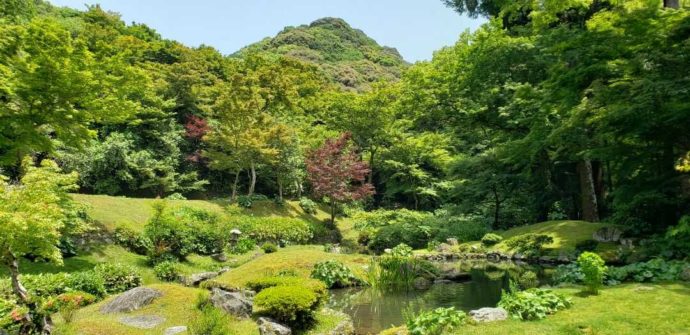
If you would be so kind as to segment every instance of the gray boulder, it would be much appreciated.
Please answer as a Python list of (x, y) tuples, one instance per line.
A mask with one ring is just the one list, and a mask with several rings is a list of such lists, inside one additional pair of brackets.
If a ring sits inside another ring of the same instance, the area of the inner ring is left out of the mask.
[(473, 310), (469, 312), (469, 314), (475, 322), (489, 322), (507, 320), (508, 314), (506, 310), (502, 308), (496, 308), (484, 307), (486, 308), (481, 308), (477, 310)]
[(152, 303), (154, 299), (163, 296), (161, 292), (157, 290), (145, 287), (138, 287), (123, 293), (100, 308), (100, 312), (104, 314), (115, 313), (130, 312), (141, 308)]
[(278, 323), (274, 320), (269, 318), (264, 317), (260, 317), (257, 322), (259, 326), (260, 334), (263, 335), (291, 335), (292, 333), (291, 329), (288, 327)]
[(452, 247), (450, 244), (444, 243), (440, 243), (442, 244), (437, 245), (435, 249), (437, 252), (446, 253), (452, 252)]
[(604, 227), (594, 232), (592, 237), (595, 241), (600, 242), (618, 242), (623, 232), (617, 228), (613, 227)]
[(448, 244), (452, 246), (456, 246), (459, 245), (458, 239), (456, 238), (448, 238), (447, 241)]
[(125, 325), (136, 328), (141, 329), (151, 329), (165, 322), (165, 318), (159, 316), (153, 315), (141, 315), (139, 316), (133, 316), (123, 317), (119, 319), (119, 322)]
[(440, 277), (444, 279), (456, 282), (461, 281), (463, 281), (471, 279), (471, 275), (470, 273), (462, 272), (456, 269), (452, 269), (450, 270), (442, 273)]
[(205, 272), (203, 273), (199, 273), (190, 275), (190, 276), (185, 278), (184, 280), (184, 284), (188, 286), (195, 286), (193, 287), (199, 286), (200, 283), (216, 277), (220, 274), (217, 272)]
[(164, 331), (164, 335), (174, 335), (182, 333), (187, 332), (188, 329), (187, 326), (177, 326), (168, 328)]
[(230, 314), (239, 317), (248, 317), (252, 314), (253, 301), (241, 293), (237, 292), (230, 292), (215, 288), (212, 290), (211, 301), (214, 306), (221, 309)]

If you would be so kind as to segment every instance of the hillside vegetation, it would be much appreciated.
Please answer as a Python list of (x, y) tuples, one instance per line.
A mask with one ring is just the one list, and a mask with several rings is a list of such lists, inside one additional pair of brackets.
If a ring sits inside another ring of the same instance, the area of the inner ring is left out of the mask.
[(251, 52), (265, 52), (270, 54), (291, 56), (319, 67), (335, 83), (347, 90), (361, 91), (370, 89), (372, 84), (380, 80), (391, 81), (396, 81), (400, 79), (403, 69), (408, 66), (396, 49), (379, 45), (362, 31), (351, 27), (347, 22), (338, 18), (323, 18), (306, 25), (302, 25), (295, 27), (287, 27), (275, 36), (250, 45), (244, 48), (234, 55), (238, 57)]

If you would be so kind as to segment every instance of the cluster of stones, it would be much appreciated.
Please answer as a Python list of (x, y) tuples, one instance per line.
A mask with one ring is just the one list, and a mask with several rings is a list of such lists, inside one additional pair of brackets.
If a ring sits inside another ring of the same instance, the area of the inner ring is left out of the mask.
[[(150, 304), (156, 299), (163, 296), (162, 292), (151, 288), (139, 287), (123, 293), (100, 308), (101, 314), (129, 313), (140, 309)], [(231, 315), (241, 318), (248, 318), (252, 316), (254, 291), (228, 291), (218, 288), (213, 288), (211, 292), (211, 303), (217, 308)], [(164, 323), (166, 318), (156, 315), (130, 315), (119, 318), (119, 322), (130, 327), (141, 329), (152, 329)], [(289, 327), (281, 324), (270, 318), (260, 317), (257, 322), (261, 335), (291, 335), (292, 331)], [(354, 335), (354, 327), (350, 318), (343, 313), (325, 309), (325, 313), (336, 313), (344, 319), (327, 335)], [(173, 335), (187, 332), (187, 327), (182, 325), (166, 328), (163, 335)], [(209, 277), (200, 275), (193, 278)]]

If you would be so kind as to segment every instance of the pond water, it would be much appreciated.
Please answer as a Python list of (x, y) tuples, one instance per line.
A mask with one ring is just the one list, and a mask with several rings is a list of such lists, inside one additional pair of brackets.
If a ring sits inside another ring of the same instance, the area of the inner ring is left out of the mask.
[[(444, 284), (434, 284), (427, 290), (417, 290), (413, 289), (405, 291), (385, 292), (370, 288), (356, 288), (333, 290), (327, 307), (344, 312), (352, 317), (357, 334), (376, 334), (385, 329), (395, 326), (404, 325), (406, 315), (415, 314), (421, 311), (431, 310), (440, 307), (453, 307), (468, 312), (473, 309), (484, 307), (495, 307), (500, 299), (502, 289), (508, 289), (510, 278), (525, 270), (523, 266), (519, 266), (513, 263), (499, 263), (495, 264), (483, 262), (484, 263), (443, 263), (444, 267), (456, 267), (471, 274), (471, 280)], [(546, 280), (545, 272), (538, 268), (529, 268), (537, 273), (542, 281)]]

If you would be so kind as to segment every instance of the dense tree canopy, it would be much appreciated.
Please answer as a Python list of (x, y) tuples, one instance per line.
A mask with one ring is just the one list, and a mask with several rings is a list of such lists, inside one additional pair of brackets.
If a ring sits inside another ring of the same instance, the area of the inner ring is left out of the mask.
[(372, 170), (366, 180), (376, 191), (366, 206), (444, 211), (481, 217), (496, 229), (553, 218), (615, 221), (638, 232), (663, 230), (688, 212), (688, 166), (690, 110), (688, 93), (690, 13), (674, 1), (648, 0), (617, 1), (589, 0), (556, 1), (442, 0), (458, 12), (488, 19), (476, 32), (462, 34), (455, 45), (437, 51), (431, 61), (406, 64), (394, 50), (381, 46), (340, 19), (325, 18), (304, 26), (287, 28), (279, 34), (226, 57), (207, 45), (193, 49), (166, 39), (144, 24), (124, 24), (117, 15), (92, 5), (84, 11), (57, 8), (40, 1), (19, 0), (2, 3), (0, 31), (0, 165), (12, 179), (21, 176), (19, 160), (29, 153), (39, 160), (53, 157), (67, 171), (79, 171), (79, 188), (86, 192), (163, 197), (178, 192), (195, 198), (259, 193), (280, 198), (313, 194), (323, 180), (313, 179), (305, 161), (311, 152), (347, 132), (358, 149), (355, 156)]

